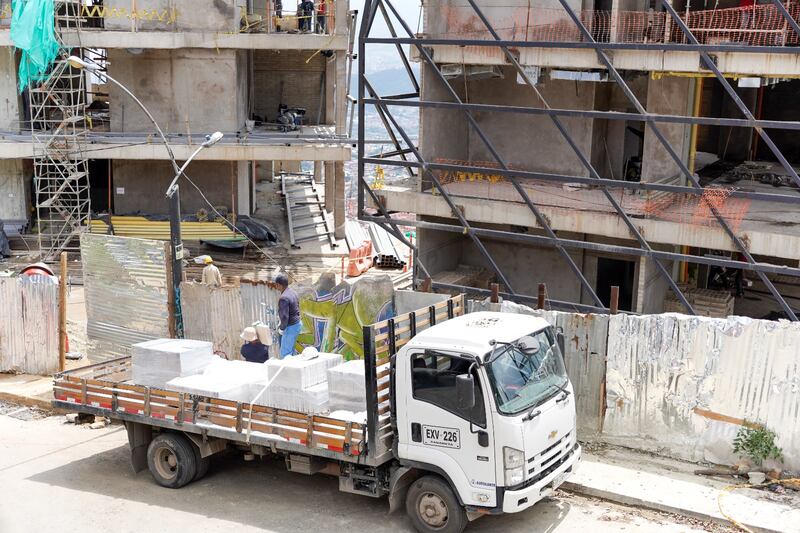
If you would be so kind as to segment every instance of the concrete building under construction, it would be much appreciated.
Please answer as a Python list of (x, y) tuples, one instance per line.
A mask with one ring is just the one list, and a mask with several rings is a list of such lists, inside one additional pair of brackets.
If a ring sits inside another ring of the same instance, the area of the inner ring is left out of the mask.
[[(800, 80), (800, 6), (778, 2), (597, 1), (553, 0), (426, 0), (421, 34), (413, 21), (403, 21), (390, 0), (366, 1), (360, 40), (361, 61), (369, 62), (370, 50), (395, 44), (408, 53), (409, 94), (379, 94), (365, 75), (360, 81), (362, 112), (374, 108), (383, 118), (398, 149), (392, 154), (374, 154), (364, 144), (359, 148), (361, 217), (391, 228), (406, 224), (417, 227), (418, 280), (431, 277), (434, 288), (486, 292), (486, 281), (500, 282), (502, 292), (518, 300), (535, 302), (539, 283), (544, 283), (552, 306), (589, 310), (609, 307), (612, 286), (619, 287), (619, 309), (644, 313), (675, 311), (713, 315), (739, 314), (796, 318), (800, 249), (800, 137)], [(373, 188), (369, 178), (375, 165), (412, 168), (417, 177), (408, 184)], [(420, 108), (419, 147), (391, 116), (398, 108)], [(391, 25), (390, 37), (372, 31), (376, 19)]]
[[(11, 1), (3, 0), (0, 34), (3, 106), (0, 116), (0, 167), (4, 179), (0, 185), (0, 217), (8, 231), (40, 232), (43, 257), (78, 247), (76, 236), (86, 229), (91, 213), (164, 215), (169, 208), (164, 192), (176, 172), (147, 115), (115, 84), (106, 82), (105, 74), (118, 81), (143, 102), (165, 133), (178, 161), (186, 160), (212, 131), (225, 133), (221, 142), (201, 152), (186, 173), (198, 187), (184, 186), (181, 190), (182, 212), (191, 215), (212, 205), (226, 212), (249, 216), (257, 209), (256, 182), (284, 171), (298, 172), (301, 162), (312, 162), (315, 179), (326, 182), (326, 208), (339, 239), (344, 237), (344, 163), (352, 156), (345, 129), (349, 48), (354, 17), (347, 0), (324, 0), (309, 14), (298, 13), (297, 6), (270, 0), (107, 0), (55, 1), (55, 30), (62, 50), (48, 78), (19, 94), (17, 72), (19, 57), (11, 37)], [(75, 68), (67, 62), (69, 54), (79, 56), (100, 69), (95, 73)]]

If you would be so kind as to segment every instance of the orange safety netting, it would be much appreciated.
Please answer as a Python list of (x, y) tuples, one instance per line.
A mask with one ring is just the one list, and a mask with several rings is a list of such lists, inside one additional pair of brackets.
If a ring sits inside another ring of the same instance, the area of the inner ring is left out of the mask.
[[(799, 45), (800, 38), (774, 5), (755, 5), (745, 7), (696, 11), (679, 14), (700, 44), (735, 44), (773, 46)], [(668, 13), (651, 11), (604, 11), (584, 10), (576, 13), (595, 41), (630, 43), (688, 43), (688, 39)], [(493, 28), (503, 40), (565, 42), (583, 42), (588, 40), (563, 9), (514, 7), (505, 12), (502, 21), (489, 21), (498, 24)], [(446, 30), (438, 33), (434, 28), (428, 35), (433, 38), (488, 39), (493, 38), (470, 8), (463, 6), (442, 6)], [(785, 7), (795, 21), (800, 21), (800, 3), (790, 3)]]

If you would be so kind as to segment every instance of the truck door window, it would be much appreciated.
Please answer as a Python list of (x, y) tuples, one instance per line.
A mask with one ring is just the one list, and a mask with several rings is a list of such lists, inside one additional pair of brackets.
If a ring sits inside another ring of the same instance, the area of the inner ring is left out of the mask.
[(466, 411), (458, 408), (456, 389), (456, 376), (467, 374), (472, 364), (470, 360), (464, 358), (435, 353), (427, 352), (412, 355), (412, 383), (413, 397), (418, 400), (428, 402), (482, 427), (486, 427), (486, 417), (483, 394), (477, 373), (473, 370), (472, 374), (475, 386), (475, 404), (473, 410)]

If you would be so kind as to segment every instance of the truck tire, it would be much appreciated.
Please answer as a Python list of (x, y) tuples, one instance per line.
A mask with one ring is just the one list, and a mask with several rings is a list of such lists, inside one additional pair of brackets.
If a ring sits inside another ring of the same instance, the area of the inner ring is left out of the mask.
[(198, 463), (194, 444), (182, 434), (176, 433), (161, 433), (155, 437), (149, 445), (147, 457), (149, 470), (155, 481), (161, 486), (175, 489), (183, 487), (194, 479), (198, 471)]
[(192, 448), (195, 453), (197, 466), (197, 471), (193, 479), (195, 481), (202, 479), (207, 473), (209, 469), (210, 465), (210, 461), (211, 457), (201, 457), (200, 451), (198, 447), (193, 444)]
[(468, 522), (466, 512), (460, 504), (448, 484), (441, 477), (429, 475), (418, 479), (411, 484), (406, 497), (406, 510), (416, 530), (422, 533), (461, 533), (465, 528)]

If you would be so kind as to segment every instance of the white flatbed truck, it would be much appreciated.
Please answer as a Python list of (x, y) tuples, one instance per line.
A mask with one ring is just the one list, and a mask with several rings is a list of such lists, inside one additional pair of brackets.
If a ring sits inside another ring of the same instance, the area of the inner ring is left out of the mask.
[(367, 422), (361, 423), (135, 385), (130, 382), (130, 358), (123, 358), (55, 375), (55, 407), (121, 420), (127, 428), (134, 471), (149, 469), (157, 484), (176, 489), (206, 474), (211, 456), (226, 449), (238, 449), (250, 454), (283, 458), (290, 472), (338, 475), (340, 490), (375, 497), (388, 496), (391, 511), (404, 506), (414, 526), (420, 532), (460, 532), (473, 520), (483, 515), (521, 512), (553, 492), (576, 467), (582, 453), (576, 438), (576, 412), (574, 396), (563, 362), (563, 338), (543, 318), (494, 312), (466, 314), (463, 295), (422, 310), (364, 327)]

